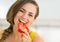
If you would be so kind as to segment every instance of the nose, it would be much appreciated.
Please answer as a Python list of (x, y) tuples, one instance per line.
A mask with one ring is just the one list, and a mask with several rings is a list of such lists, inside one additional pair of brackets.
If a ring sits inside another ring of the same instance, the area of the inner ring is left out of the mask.
[(27, 12), (23, 14), (22, 17), (24, 18), (28, 18), (28, 12)]

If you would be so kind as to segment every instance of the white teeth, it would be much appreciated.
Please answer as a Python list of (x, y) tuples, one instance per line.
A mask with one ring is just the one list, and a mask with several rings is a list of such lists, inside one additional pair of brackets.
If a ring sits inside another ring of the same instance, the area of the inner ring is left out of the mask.
[(21, 20), (20, 19), (21, 22), (26, 23), (25, 21)]
[(22, 19), (18, 19), (19, 22), (22, 22), (27, 24), (28, 22), (28, 20)]
[(22, 21), (20, 22), (27, 23), (23, 21)]

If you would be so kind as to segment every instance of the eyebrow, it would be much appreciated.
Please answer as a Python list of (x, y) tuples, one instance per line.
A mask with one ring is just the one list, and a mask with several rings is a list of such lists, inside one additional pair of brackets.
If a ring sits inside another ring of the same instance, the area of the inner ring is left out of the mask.
[[(23, 8), (20, 9), (24, 9), (22, 10), (27, 11)], [(34, 13), (30, 12), (28, 13), (32, 14)]]
[(22, 10), (27, 11), (23, 8), (20, 9), (24, 9)]
[(32, 14), (34, 13), (30, 12), (28, 13)]

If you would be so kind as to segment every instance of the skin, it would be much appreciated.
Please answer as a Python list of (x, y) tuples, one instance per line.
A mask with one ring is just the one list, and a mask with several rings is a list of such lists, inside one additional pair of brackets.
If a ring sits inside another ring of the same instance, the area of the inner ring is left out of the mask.
[(31, 41), (31, 39), (29, 35), (29, 34), (26, 29), (24, 29), (22, 30), (26, 33), (19, 33), (17, 30), (18, 26), (17, 25), (19, 21), (17, 20), (19, 19), (23, 22), (27, 24), (27, 26), (31, 25), (35, 19), (34, 18), (36, 14), (37, 11), (35, 10), (37, 10), (35, 5), (31, 4), (32, 3), (28, 3), (26, 4), (21, 8), (20, 9), (17, 13), (14, 19), (13, 34), (11, 34), (8, 38), (8, 40), (7, 38), (5, 42), (35, 42), (39, 41), (37, 42), (43, 42), (42, 38), (37, 34), (35, 36), (33, 40), (34, 41)]

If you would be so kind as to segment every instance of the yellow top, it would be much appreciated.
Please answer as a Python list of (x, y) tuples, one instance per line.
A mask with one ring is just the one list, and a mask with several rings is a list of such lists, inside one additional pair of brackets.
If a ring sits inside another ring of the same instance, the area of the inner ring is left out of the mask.
[(32, 30), (30, 34), (31, 40), (32, 40), (37, 33), (33, 31)]

